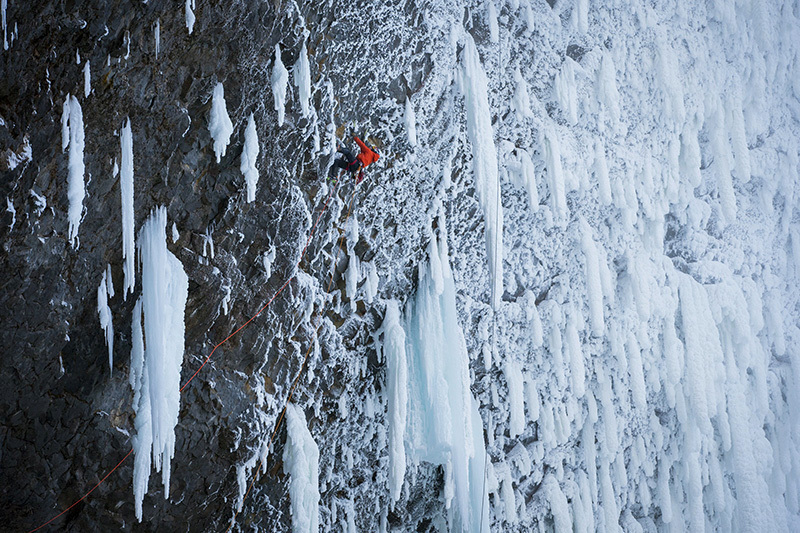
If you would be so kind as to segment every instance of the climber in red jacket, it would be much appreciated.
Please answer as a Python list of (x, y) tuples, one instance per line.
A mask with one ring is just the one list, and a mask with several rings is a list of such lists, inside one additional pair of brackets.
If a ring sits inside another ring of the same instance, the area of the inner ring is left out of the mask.
[(339, 147), (338, 152), (342, 156), (334, 161), (333, 168), (338, 168), (343, 169), (357, 176), (357, 184), (363, 180), (363, 169), (378, 160), (380, 156), (376, 148), (372, 147), (361, 141), (358, 137), (354, 137), (355, 142), (357, 143), (360, 149), (360, 153), (355, 157), (350, 150), (345, 147)]

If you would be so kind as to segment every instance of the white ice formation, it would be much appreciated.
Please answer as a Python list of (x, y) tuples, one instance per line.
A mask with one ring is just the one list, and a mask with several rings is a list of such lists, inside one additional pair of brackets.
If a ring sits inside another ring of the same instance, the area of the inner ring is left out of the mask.
[(311, 113), (310, 103), (311, 93), (311, 86), (310, 69), (306, 44), (304, 43), (301, 51), (293, 68), (294, 83), (298, 90), (298, 97), (301, 108), (302, 116), (307, 118)]
[(278, 125), (280, 126), (284, 124), (286, 93), (288, 86), (289, 74), (282, 61), (280, 45), (276, 43), (275, 48), (275, 55), (274, 64), (271, 76), (271, 84), (273, 96), (274, 109), (278, 112)]
[(305, 414), (301, 408), (290, 403), (286, 407), (286, 422), (287, 440), (283, 456), (284, 472), (290, 476), (289, 492), (291, 504), (292, 527), (293, 533), (315, 533), (319, 531), (319, 503), (320, 499), (319, 484), (319, 449), (308, 429)]
[(107, 268), (103, 273), (97, 293), (97, 309), (101, 327), (104, 331), (106, 344), (108, 349), (108, 357), (110, 374), (113, 374), (113, 357), (114, 333), (112, 315), (108, 302), (109, 298), (114, 296), (113, 282), (111, 276), (110, 264)]
[(258, 169), (256, 168), (256, 164), (259, 152), (259, 145), (254, 118), (252, 112), (249, 117), (244, 137), (244, 145), (241, 157), (240, 169), (245, 178), (246, 186), (247, 202), (253, 202), (255, 199), (256, 187), (259, 177)]
[(220, 81), (216, 85), (213, 92), (211, 109), (209, 117), (209, 132), (214, 141), (214, 152), (218, 163), (225, 154), (233, 131), (233, 125), (227, 111), (223, 85)]
[(121, 131), (120, 139), (121, 151), (120, 185), (122, 213), (122, 247), (124, 282), (123, 287), (123, 298), (126, 299), (128, 292), (132, 293), (135, 285), (135, 251), (134, 184), (133, 143), (130, 120), (126, 119)]
[(69, 240), (73, 247), (78, 247), (78, 230), (81, 221), (85, 194), (84, 176), (85, 172), (84, 157), (84, 127), (82, 109), (76, 97), (68, 94), (63, 104), (62, 123), (62, 152), (68, 148), (68, 200)]
[(175, 449), (175, 427), (178, 421), (180, 398), (180, 377), (184, 351), (185, 307), (188, 295), (188, 278), (181, 263), (166, 247), (166, 208), (156, 208), (140, 229), (138, 243), (142, 273), (142, 295), (134, 308), (132, 327), (132, 345), (130, 379), (134, 394), (135, 425), (133, 486), (136, 516), (140, 522), (142, 518), (142, 501), (147, 492), (151, 468), (151, 457), (157, 471), (161, 472), (165, 498), (169, 497), (171, 462)]

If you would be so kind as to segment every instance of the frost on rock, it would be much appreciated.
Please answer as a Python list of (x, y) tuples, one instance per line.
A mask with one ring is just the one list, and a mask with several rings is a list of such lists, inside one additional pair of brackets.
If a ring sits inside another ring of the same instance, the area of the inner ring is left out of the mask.
[(428, 265), (420, 265), (418, 291), (406, 304), (406, 347), (408, 367), (408, 412), (405, 436), (409, 462), (413, 464), (425, 461), (446, 466), (445, 487), (451, 487), (454, 492), (447, 498), (452, 528), (459, 531), (488, 531), (488, 513), (484, 513), (481, 524), (481, 508), (488, 508), (487, 495), (484, 491), (483, 480), (486, 456), (482, 432), (483, 427), (477, 405), (470, 388), (469, 360), (465, 339), (458, 321), (455, 298), (455, 289), (446, 242), (437, 244), (435, 237), (431, 237)]
[(73, 247), (77, 247), (79, 241), (77, 235), (82, 215), (85, 192), (84, 176), (85, 172), (84, 157), (84, 127), (81, 107), (76, 97), (68, 94), (64, 102), (62, 117), (62, 151), (69, 148), (68, 157), (68, 200), (69, 240)]
[(404, 118), (405, 122), (405, 126), (409, 144), (413, 147), (417, 145), (417, 141), (416, 118), (413, 106), (410, 98), (406, 97)]
[(108, 302), (108, 298), (114, 296), (113, 283), (111, 277), (110, 264), (107, 269), (103, 274), (97, 293), (97, 309), (101, 327), (104, 331), (105, 339), (108, 349), (108, 357), (110, 374), (113, 374), (113, 356), (114, 334), (112, 315)]
[(497, 153), (493, 137), (493, 131), (488, 96), (487, 79), (483, 69), (472, 37), (467, 33), (465, 37), (465, 45), (462, 58), (463, 64), (463, 86), (467, 116), (467, 130), (472, 147), (475, 190), (484, 215), (486, 243), (490, 274), (492, 282), (491, 293), (492, 308), (497, 308), (503, 293), (503, 216), (498, 175)]
[(233, 130), (233, 125), (227, 111), (224, 95), (224, 89), (222, 83), (217, 83), (214, 89), (212, 100), (212, 105), (209, 117), (209, 129), (211, 137), (214, 139), (214, 150), (217, 162), (221, 162), (221, 157), (225, 155)]
[(577, 96), (576, 92), (575, 73), (575, 63), (570, 57), (565, 58), (561, 70), (556, 74), (555, 81), (555, 90), (557, 99), (566, 117), (569, 124), (574, 125), (578, 122)]
[(311, 81), (307, 50), (306, 44), (304, 43), (296, 63), (293, 68), (294, 83), (298, 90), (298, 97), (301, 108), (302, 116), (306, 117), (310, 116)]
[(597, 96), (599, 101), (602, 105), (609, 119), (613, 128), (617, 127), (620, 121), (620, 97), (616, 82), (616, 72), (613, 60), (609, 52), (605, 51), (603, 54), (600, 67), (597, 74)]
[(523, 77), (519, 67), (517, 67), (514, 72), (515, 91), (512, 101), (512, 107), (515, 111), (519, 120), (523, 120), (529, 118), (533, 118), (533, 113), (531, 109), (530, 98), (526, 81)]
[(286, 93), (288, 85), (289, 73), (282, 62), (280, 44), (275, 44), (275, 59), (271, 77), (271, 84), (274, 104), (274, 108), (278, 114), (278, 125), (280, 126), (284, 124)]
[(542, 150), (544, 154), (547, 171), (550, 194), (551, 209), (553, 210), (554, 217), (559, 224), (564, 224), (569, 215), (566, 200), (564, 171), (562, 164), (559, 139), (554, 125), (549, 125), (545, 130), (542, 136)]
[(584, 252), (587, 295), (592, 332), (596, 336), (602, 336), (605, 328), (602, 287), (599, 261), (600, 261), (596, 245), (592, 237), (592, 231), (586, 220), (580, 219), (581, 241), (581, 245)]
[(135, 251), (134, 185), (133, 143), (130, 120), (126, 119), (120, 134), (121, 154), (120, 185), (122, 213), (122, 246), (124, 280), (123, 291), (123, 298), (126, 299), (128, 292), (132, 293), (135, 285)]
[(305, 415), (302, 409), (290, 403), (286, 408), (287, 440), (283, 455), (284, 467), (284, 472), (290, 476), (289, 495), (291, 504), (292, 528), (294, 533), (315, 533), (319, 531), (319, 503), (320, 499), (319, 484), (319, 449), (308, 429)]
[(140, 522), (142, 517), (142, 500), (147, 490), (151, 467), (151, 455), (157, 471), (161, 472), (165, 498), (169, 497), (171, 459), (174, 455), (175, 430), (178, 420), (180, 397), (180, 372), (184, 353), (185, 307), (188, 295), (188, 278), (181, 263), (166, 247), (166, 209), (161, 207), (154, 210), (139, 231), (138, 248), (142, 271), (142, 296), (134, 308), (132, 330), (131, 381), (133, 387), (136, 434), (134, 441), (135, 457), (133, 479), (136, 517)]
[(244, 145), (241, 157), (241, 162), (240, 169), (245, 178), (247, 193), (247, 201), (252, 203), (255, 199), (256, 186), (259, 178), (259, 174), (256, 165), (259, 152), (259, 146), (254, 118), (252, 112), (249, 116), (244, 138)]

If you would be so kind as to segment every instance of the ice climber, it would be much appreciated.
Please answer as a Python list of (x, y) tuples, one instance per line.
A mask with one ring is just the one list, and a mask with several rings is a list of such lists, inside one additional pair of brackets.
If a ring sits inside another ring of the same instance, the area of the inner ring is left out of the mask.
[(358, 145), (360, 149), (360, 153), (356, 156), (347, 148), (343, 146), (338, 147), (338, 153), (341, 156), (334, 161), (333, 168), (343, 169), (351, 173), (352, 175), (357, 176), (356, 183), (360, 183), (363, 179), (363, 169), (378, 160), (380, 156), (377, 149), (373, 146), (369, 146), (360, 139), (354, 136), (354, 140)]

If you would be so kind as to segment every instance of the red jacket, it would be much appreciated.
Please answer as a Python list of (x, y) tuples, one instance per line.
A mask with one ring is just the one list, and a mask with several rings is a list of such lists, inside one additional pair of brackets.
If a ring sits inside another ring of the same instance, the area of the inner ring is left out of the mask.
[(355, 142), (357, 143), (361, 150), (360, 154), (356, 157), (361, 164), (363, 169), (364, 168), (378, 160), (380, 156), (357, 137), (354, 137)]

